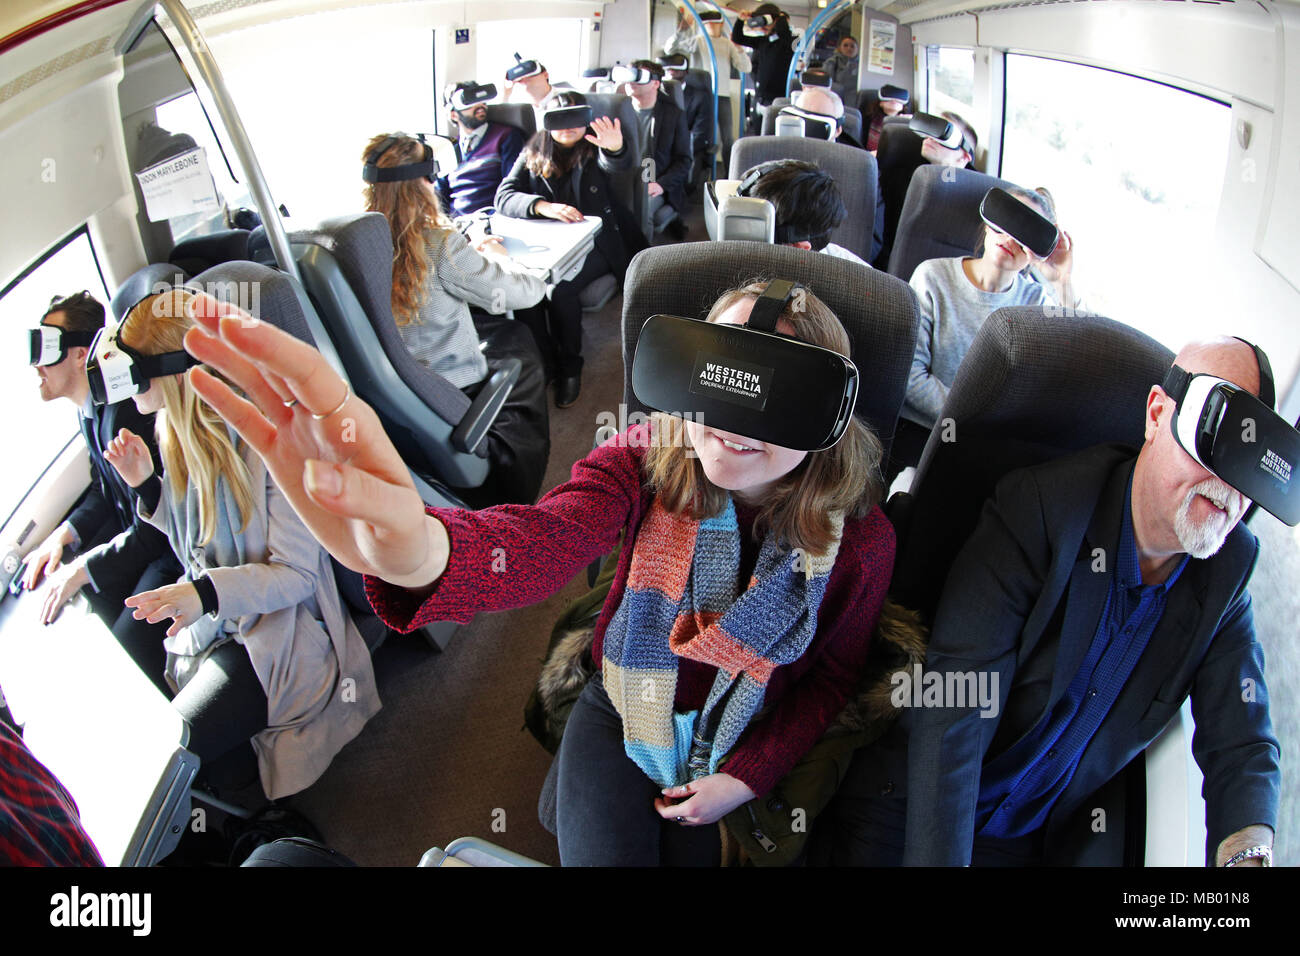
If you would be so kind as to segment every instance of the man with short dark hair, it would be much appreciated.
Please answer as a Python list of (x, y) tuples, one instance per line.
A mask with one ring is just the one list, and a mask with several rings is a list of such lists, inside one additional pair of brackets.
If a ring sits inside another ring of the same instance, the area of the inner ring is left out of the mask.
[(707, 80), (700, 73), (693, 73), (688, 69), (689, 61), (685, 54), (676, 53), (662, 55), (657, 61), (665, 69), (665, 77), (681, 83), (684, 103), (684, 113), (689, 134), (695, 174), (688, 184), (688, 190), (693, 196), (699, 174), (709, 166), (709, 158), (714, 149), (714, 130), (711, 89)]
[(626, 84), (628, 96), (632, 99), (641, 134), (643, 175), (649, 175), (648, 184), (651, 217), (656, 232), (664, 232), (678, 240), (684, 238), (686, 229), (683, 219), (687, 204), (685, 188), (691, 165), (690, 143), (684, 113), (661, 89), (664, 68), (653, 61), (643, 59), (632, 62), (631, 68), (637, 72), (637, 79)]
[(493, 205), (496, 192), (502, 180), (508, 175), (523, 147), (523, 133), (513, 126), (488, 122), (485, 102), (468, 102), (478, 85), (470, 83), (458, 83), (447, 98), (458, 130), (457, 151), (460, 161), (455, 170), (437, 182), (446, 213), (453, 216), (464, 216)]
[[(532, 106), (535, 118), (535, 130), (543, 130), (542, 116), (545, 111), (547, 101), (557, 92), (562, 89), (572, 89), (568, 83), (551, 84), (548, 71), (538, 60), (521, 61), (507, 71), (504, 93), (507, 102), (527, 103)], [(521, 69), (530, 63), (534, 69), (529, 70)], [(520, 73), (515, 79), (510, 79), (510, 74)]]
[[(1174, 435), (1178, 403), (1158, 384), (1146, 397), (1144, 442), (1136, 457), (1122, 445), (1100, 446), (1005, 476), (949, 573), (933, 624), (925, 667), (947, 688), (974, 678), (995, 689), (991, 707), (950, 699), (911, 710), (904, 771), (897, 748), (863, 752), (853, 763), (836, 803), (838, 863), (1031, 864), (1049, 861), (1067, 820), (1163, 732), (1190, 694), (1196, 725), (1193, 750), (1204, 776), (1208, 860), (1217, 865), (1258, 865), (1270, 857), (1280, 789), (1279, 750), (1269, 719), (1261, 649), (1256, 640), (1247, 585), (1258, 556), (1259, 542), (1239, 522), (1250, 501), (1191, 457)], [(1263, 361), (1241, 340), (1223, 338), (1186, 346), (1173, 363), (1188, 373), (1207, 373), (1259, 395)]]
[(812, 163), (794, 160), (774, 162), (748, 191), (747, 195), (771, 202), (775, 209), (777, 243), (814, 251), (866, 265), (864, 261), (849, 250), (829, 241), (829, 235), (847, 218), (847, 209), (831, 175)]
[[(30, 591), (48, 578), (41, 620), (50, 624), (58, 615), (63, 605), (78, 591), (89, 586), (88, 601), (148, 677), (166, 693), (164, 681), (165, 652), (162, 644), (168, 625), (137, 621), (123, 603), (126, 597), (178, 581), (183, 573), (164, 534), (136, 518), (134, 495), (115, 470), (104, 460), (103, 449), (124, 428), (142, 437), (150, 447), (157, 472), (162, 470), (156, 444), (153, 415), (142, 415), (131, 400), (111, 405), (94, 405), (85, 366), (89, 345), (68, 345), (59, 361), (36, 365), (42, 401), (65, 398), (78, 407), (81, 433), (89, 451), (92, 485), (66, 520), (29, 555), (22, 586)], [(104, 307), (86, 291), (52, 301), (40, 324), (86, 337), (104, 327)], [(81, 551), (76, 560), (63, 565), (64, 551)]]

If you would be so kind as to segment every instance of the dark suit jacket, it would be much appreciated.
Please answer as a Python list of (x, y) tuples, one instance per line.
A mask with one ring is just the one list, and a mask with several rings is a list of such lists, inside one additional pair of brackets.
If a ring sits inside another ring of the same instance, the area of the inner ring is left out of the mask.
[[(921, 708), (910, 713), (906, 863), (966, 865), (970, 860), (981, 765), (1025, 736), (1062, 699), (1094, 636), (1113, 575), (1126, 484), (1135, 462), (1131, 448), (1101, 446), (1005, 477), (950, 572), (934, 623), (926, 667), (941, 672), (992, 672), (1000, 677), (998, 717), (985, 719), (975, 709)], [(1236, 527), (1217, 556), (1190, 561), (1168, 595), (1166, 610), (1124, 689), (1098, 729), (1046, 822), (1047, 836), (1164, 730), (1190, 693), (1196, 726), (1192, 749), (1205, 777), (1208, 858), (1224, 837), (1251, 823), (1275, 826), (1280, 783), (1279, 750), (1269, 722), (1261, 649), (1256, 642), (1247, 583), (1257, 558), (1258, 542), (1244, 526)], [(1097, 549), (1104, 555), (1106, 573), (1093, 572)]]
[(597, 162), (590, 161), (566, 175), (547, 179), (530, 173), (525, 163), (528, 152), (527, 146), (509, 175), (502, 183), (496, 195), (496, 207), (501, 214), (516, 218), (542, 218), (531, 211), (538, 199), (572, 205), (587, 215), (599, 216), (604, 224), (594, 244), (607, 259), (620, 284), (631, 256), (646, 246), (645, 239), (630, 210), (617, 201), (611, 191), (609, 174), (635, 167), (636, 156), (628, 144), (635, 141), (629, 138), (619, 153), (613, 155), (597, 148)]
[(666, 201), (682, 215), (688, 210), (685, 188), (691, 170), (692, 158), (691, 142), (684, 112), (668, 97), (661, 93), (654, 105), (652, 123), (652, 157), (654, 161), (654, 180), (664, 188)]
[[(95, 406), (92, 418), (79, 417), (81, 432), (88, 448), (92, 475), (91, 485), (68, 519), (83, 543), (83, 548), (94, 546), (86, 561), (86, 568), (95, 590), (110, 594), (129, 594), (148, 565), (156, 559), (173, 555), (165, 535), (135, 516), (134, 493), (103, 456), (103, 450), (123, 427), (140, 436), (150, 448), (156, 471), (161, 473), (161, 462), (157, 448), (153, 415), (142, 415), (131, 399), (113, 405)], [(180, 577), (181, 569), (177, 563), (175, 576)]]

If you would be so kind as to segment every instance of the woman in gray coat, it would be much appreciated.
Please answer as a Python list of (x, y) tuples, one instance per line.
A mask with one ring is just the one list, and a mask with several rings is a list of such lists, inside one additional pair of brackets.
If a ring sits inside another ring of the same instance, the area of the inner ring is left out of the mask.
[[(152, 379), (148, 390), (133, 397), (138, 407), (155, 413), (164, 475), (159, 477), (143, 440), (124, 428), (104, 454), (138, 495), (138, 515), (164, 532), (186, 571), (179, 582), (127, 598), (137, 618), (171, 622), (165, 640), (167, 682), (177, 692), (173, 703), (191, 727), (190, 747), (206, 765), (248, 742), (256, 755), (263, 789), (270, 800), (297, 792), (312, 784), (380, 706), (369, 654), (337, 591), (331, 563), (268, 476), (259, 458), (237, 442), (220, 418), (196, 396), (183, 374)], [(185, 312), (191, 294), (177, 290), (148, 298), (126, 315), (119, 341), (145, 356), (177, 352), (192, 321)]]

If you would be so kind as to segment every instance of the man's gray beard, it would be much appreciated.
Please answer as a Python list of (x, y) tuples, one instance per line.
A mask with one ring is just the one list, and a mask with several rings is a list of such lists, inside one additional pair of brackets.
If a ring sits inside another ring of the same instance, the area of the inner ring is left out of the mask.
[[(1216, 554), (1224, 543), (1228, 534), (1236, 524), (1236, 494), (1222, 481), (1211, 478), (1199, 483), (1190, 490), (1175, 515), (1174, 530), (1182, 548), (1193, 558), (1204, 559)], [(1226, 518), (1222, 521), (1212, 518), (1203, 524), (1196, 524), (1191, 517), (1190, 508), (1194, 497), (1201, 493), (1216, 494), (1221, 491), (1226, 491), (1224, 498), (1228, 508)]]

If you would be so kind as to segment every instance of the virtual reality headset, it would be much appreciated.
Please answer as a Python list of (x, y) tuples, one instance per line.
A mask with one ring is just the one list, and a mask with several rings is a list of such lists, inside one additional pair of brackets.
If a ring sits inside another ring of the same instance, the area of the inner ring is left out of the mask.
[(687, 71), (689, 68), (689, 60), (684, 54), (666, 54), (656, 58), (656, 62), (663, 66), (666, 70)]
[(835, 352), (776, 333), (774, 326), (797, 286), (786, 280), (773, 280), (755, 303), (747, 325), (739, 326), (659, 314), (647, 319), (639, 335), (632, 368), (632, 390), (640, 402), (657, 411), (690, 417), (698, 423), (759, 441), (797, 450), (817, 451), (832, 447), (842, 436), (852, 416), (858, 388), (858, 371), (851, 360)]
[(830, 88), (832, 84), (832, 78), (826, 71), (819, 69), (807, 69), (800, 76), (800, 83), (803, 88)]
[(517, 52), (514, 55), (515, 65), (508, 68), (505, 75), (507, 80), (511, 82), (517, 82), (521, 80), (544, 72), (544, 67), (535, 60), (523, 60)]
[(28, 331), (29, 345), (29, 366), (48, 366), (60, 363), (67, 357), (69, 348), (91, 346), (96, 333), (89, 331), (70, 331), (57, 326), (43, 324)]
[(774, 119), (775, 134), (779, 136), (797, 136), (818, 139), (831, 140), (839, 126), (839, 120), (833, 117), (811, 112), (791, 105), (783, 107)]
[(584, 70), (582, 74), (583, 78), (596, 79), (602, 79), (607, 80), (611, 78), (611, 68), (605, 67), (598, 67)]
[(968, 152), (972, 152), (972, 146), (966, 140), (961, 128), (942, 117), (918, 112), (909, 120), (909, 128), (923, 136), (934, 139), (946, 148), (953, 149), (964, 149)]
[(714, 9), (706, 9), (698, 12), (699, 19), (703, 22), (718, 21), (722, 21), (723, 17), (721, 11)]
[(1300, 524), (1300, 493), (1295, 493), (1292, 480), (1294, 467), (1300, 459), (1300, 431), (1273, 411), (1274, 389), (1271, 368), (1262, 350), (1252, 345), (1259, 363), (1262, 392), (1259, 398), (1237, 385), (1209, 374), (1191, 373), (1174, 364), (1162, 383), (1163, 390), (1177, 403), (1173, 429), (1175, 440), (1194, 460), (1249, 499), (1289, 526)]
[(591, 124), (593, 117), (592, 108), (588, 105), (578, 105), (574, 106), (560, 107), (547, 109), (543, 116), (543, 126), (546, 131), (565, 129), (585, 128)]
[(745, 26), (752, 30), (761, 30), (773, 22), (773, 17), (768, 14), (761, 14), (748, 17), (745, 22)]
[(615, 65), (610, 72), (610, 79), (614, 82), (620, 84), (624, 83), (645, 84), (655, 80), (662, 80), (662, 75), (643, 66), (639, 67), (628, 65)]
[[(96, 334), (86, 360), (86, 370), (92, 399), (96, 405), (114, 404), (148, 390), (153, 379), (179, 374), (201, 363), (184, 350), (147, 356), (124, 344), (120, 339), (121, 322), (101, 328)], [(134, 306), (126, 314), (133, 312)]]
[(993, 187), (986, 194), (980, 204), (980, 215), (983, 221), (994, 229), (1010, 236), (1039, 258), (1048, 258), (1055, 249), (1059, 240), (1059, 229), (1051, 221), (1001, 188)]
[(386, 183), (422, 178), (434, 183), (439, 176), (447, 175), (456, 168), (458, 161), (454, 144), (446, 137), (435, 134), (417, 134), (416, 138), (424, 145), (424, 158), (418, 162), (388, 167), (378, 167), (377, 162), (387, 150), (408, 136), (402, 132), (387, 137), (365, 157), (362, 173), (363, 180), (368, 183)]
[(460, 83), (448, 96), (447, 103), (454, 110), (461, 111), (469, 109), (474, 105), (492, 100), (497, 94), (497, 87), (493, 84), (481, 84), (474, 82)]
[(882, 100), (888, 99), (895, 100), (905, 103), (909, 102), (910, 98), (910, 91), (904, 88), (888, 84), (883, 84), (878, 91), (878, 98)]

